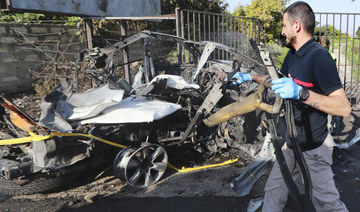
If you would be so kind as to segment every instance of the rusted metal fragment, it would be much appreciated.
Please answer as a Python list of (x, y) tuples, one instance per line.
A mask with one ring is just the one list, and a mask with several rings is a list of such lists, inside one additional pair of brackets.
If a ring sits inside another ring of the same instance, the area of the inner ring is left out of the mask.
[(0, 105), (9, 110), (10, 112), (10, 119), (13, 124), (20, 129), (28, 132), (35, 128), (36, 128), (37, 125), (35, 121), (28, 115), (24, 112), (16, 105), (11, 102), (4, 97), (5, 96), (0, 95)]

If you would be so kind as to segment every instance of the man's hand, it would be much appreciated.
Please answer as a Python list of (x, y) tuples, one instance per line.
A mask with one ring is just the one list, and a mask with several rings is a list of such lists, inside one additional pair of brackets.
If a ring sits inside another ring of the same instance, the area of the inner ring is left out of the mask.
[(302, 87), (294, 82), (293, 79), (289, 78), (281, 78), (272, 81), (272, 89), (275, 93), (280, 95), (281, 98), (288, 99), (294, 99), (298, 100), (299, 98), (299, 94)]
[(252, 78), (250, 74), (244, 74), (240, 72), (238, 72), (231, 78), (232, 82), (231, 81), (230, 86), (232, 86), (240, 84), (247, 81), (252, 81)]

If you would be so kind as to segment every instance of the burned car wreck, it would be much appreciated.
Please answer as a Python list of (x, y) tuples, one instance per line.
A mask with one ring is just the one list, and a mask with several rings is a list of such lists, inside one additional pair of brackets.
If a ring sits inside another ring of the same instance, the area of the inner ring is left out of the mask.
[[(270, 91), (268, 83), (261, 84), (247, 83), (236, 86), (229, 86), (232, 75), (239, 71), (246, 73), (267, 73), (267, 67), (262, 63), (261, 58), (253, 59), (238, 50), (219, 43), (190, 41), (171, 35), (147, 31), (143, 31), (113, 45), (105, 48), (86, 49), (81, 51), (77, 63), (86, 64), (75, 70), (77, 77), (80, 72), (93, 81), (93, 88), (80, 92), (74, 92), (78, 89), (78, 81), (75, 77), (75, 89), (70, 79), (62, 79), (57, 87), (43, 98), (41, 105), (42, 115), (36, 121), (2, 95), (0, 104), (7, 110), (1, 118), (8, 128), (9, 134), (1, 133), (0, 160), (0, 192), (13, 195), (34, 193), (48, 191), (72, 181), (84, 171), (104, 163), (112, 163), (115, 176), (127, 182), (135, 188), (146, 188), (160, 180), (170, 162), (175, 165), (187, 165), (192, 163), (180, 163), (178, 159), (195, 160), (193, 155), (201, 155), (197, 159), (202, 162), (218, 154), (228, 154), (233, 150), (239, 151), (251, 158), (255, 158), (262, 149), (266, 134), (265, 113), (279, 113), (281, 100)], [(181, 67), (177, 64), (177, 70), (171, 67), (158, 69), (153, 59), (151, 43), (155, 40), (179, 43), (193, 55), (194, 64)], [(145, 49), (144, 57), (131, 84), (118, 77), (114, 60), (118, 51), (137, 41), (142, 41)], [(210, 56), (215, 48), (228, 52), (232, 57), (228, 60), (213, 59)]]

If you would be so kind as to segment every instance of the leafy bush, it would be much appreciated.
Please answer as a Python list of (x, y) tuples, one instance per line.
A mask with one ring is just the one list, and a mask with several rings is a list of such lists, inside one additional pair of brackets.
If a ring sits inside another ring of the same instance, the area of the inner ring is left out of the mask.
[(5, 12), (0, 12), (0, 23), (6, 23), (10, 22), (21, 23), (43, 23), (41, 22), (60, 23), (58, 22), (68, 25), (75, 25), (79, 22), (80, 18), (79, 17), (69, 16), (62, 16), (45, 14), (35, 13), (25, 13)]
[(289, 49), (287, 47), (283, 47), (278, 44), (271, 42), (267, 44), (266, 45), (266, 46), (271, 56), (276, 67), (276, 68), (280, 69), (287, 53)]

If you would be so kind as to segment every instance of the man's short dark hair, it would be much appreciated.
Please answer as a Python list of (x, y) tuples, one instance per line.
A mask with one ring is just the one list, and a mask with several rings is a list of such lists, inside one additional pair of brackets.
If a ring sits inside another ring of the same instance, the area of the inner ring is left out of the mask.
[(283, 14), (287, 13), (288, 14), (290, 23), (292, 24), (296, 21), (299, 21), (307, 32), (313, 35), (315, 26), (315, 17), (314, 13), (312, 9), (307, 3), (302, 1), (299, 1), (292, 4), (288, 7), (286, 9)]

